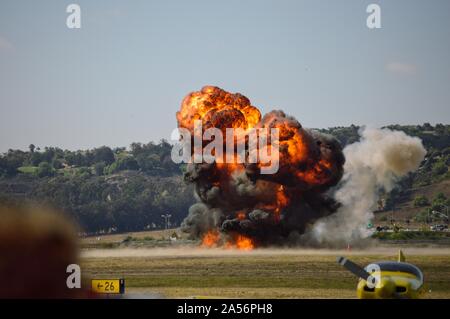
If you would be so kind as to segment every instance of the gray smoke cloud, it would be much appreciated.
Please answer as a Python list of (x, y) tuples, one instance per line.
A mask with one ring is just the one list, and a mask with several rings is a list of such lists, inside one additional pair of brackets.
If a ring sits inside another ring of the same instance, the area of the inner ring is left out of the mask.
[(346, 160), (344, 167), (344, 175), (340, 185), (333, 196), (341, 205), (335, 214), (322, 218), (315, 223), (307, 236), (318, 244), (336, 245), (355, 242), (371, 235), (371, 231), (367, 229), (367, 222), (373, 218), (373, 212), (376, 206), (380, 190), (391, 191), (398, 179), (417, 169), (425, 157), (426, 151), (419, 138), (409, 136), (402, 132), (386, 129), (364, 128), (360, 130), (361, 140), (345, 147), (344, 152)]
[[(192, 162), (187, 165), (184, 177), (187, 182), (193, 184), (198, 203), (193, 205), (182, 225), (182, 230), (199, 239), (213, 232), (232, 239), (238, 237), (250, 238), (256, 246), (307, 244), (324, 245), (350, 243), (368, 237), (367, 223), (372, 217), (380, 189), (390, 192), (398, 179), (418, 168), (426, 153), (420, 139), (411, 137), (401, 132), (384, 129), (361, 129), (361, 141), (348, 146), (343, 150), (337, 139), (332, 136), (304, 128), (296, 119), (279, 110), (271, 111), (260, 118), (260, 112), (251, 104), (249, 99), (239, 93), (233, 94), (216, 87), (208, 86), (199, 91), (190, 93), (183, 101), (177, 116), (178, 126), (191, 132), (195, 132), (194, 121), (201, 118), (203, 128), (216, 128), (222, 131), (230, 127), (276, 129), (280, 132), (276, 143), (279, 151), (278, 170), (272, 174), (262, 174), (263, 163), (220, 163)], [(193, 135), (181, 140), (190, 146), (185, 148), (193, 154)], [(240, 136), (246, 147), (251, 144), (249, 138)], [(201, 150), (209, 147), (207, 139), (202, 141)], [(247, 147), (243, 158), (248, 158), (250, 154)], [(233, 147), (230, 151), (232, 156), (238, 152)]]

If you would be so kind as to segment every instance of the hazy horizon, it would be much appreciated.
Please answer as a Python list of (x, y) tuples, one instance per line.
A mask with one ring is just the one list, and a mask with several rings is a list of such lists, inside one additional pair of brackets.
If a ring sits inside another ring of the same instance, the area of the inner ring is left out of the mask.
[[(104, 144), (100, 145), (94, 145), (90, 147), (80, 148), (68, 148), (62, 147), (58, 145), (38, 145), (34, 143), (30, 143), (22, 147), (16, 148), (10, 148), (6, 150), (0, 152), (0, 154), (5, 153), (10, 149), (15, 150), (29, 151), (29, 146), (32, 144), (37, 148), (38, 148), (42, 151), (46, 147), (52, 147), (59, 148), (63, 150), (76, 151), (84, 151), (102, 147), (106, 146), (112, 149), (119, 148), (125, 148), (129, 151), (131, 143), (137, 143), (146, 144), (152, 142), (156, 144), (160, 143), (164, 138), (168, 143), (172, 144), (177, 141), (171, 141), (170, 136), (166, 138), (164, 137), (158, 140), (136, 141), (131, 141), (126, 145), (108, 145)], [(358, 127), (363, 127), (367, 125), (357, 125), (352, 123), (352, 124), (344, 126), (339, 126), (319, 128), (318, 127), (310, 128), (306, 128), (311, 130), (320, 129), (327, 129), (339, 127), (348, 127), (354, 125)], [(427, 122), (416, 124), (402, 124), (402, 126), (414, 126), (419, 125), (421, 126)], [(395, 125), (399, 123), (394, 123), (376, 128), (384, 128), (391, 125)], [(437, 124), (450, 125), (446, 123), (437, 123), (433, 124), (428, 122), (430, 125), (434, 126)]]
[[(75, 150), (106, 146), (113, 147), (127, 147), (133, 142), (145, 143), (169, 138), (176, 125), (175, 115), (184, 96), (206, 85), (215, 85), (231, 92), (241, 92), (264, 114), (273, 109), (280, 109), (297, 118), (304, 127), (319, 128), (354, 125), (368, 125), (379, 127), (388, 125), (450, 124), (450, 2), (445, 0), (427, 1), (306, 1), (230, 1), (223, 3), (200, 0), (163, 2), (159, 1), (67, 1), (47, 0), (41, 1), (7, 0), (0, 2), (0, 154), (12, 148), (26, 150), (29, 144)], [(77, 2), (81, 7), (82, 27), (77, 31), (66, 27), (66, 5)], [(371, 30), (366, 27), (366, 6), (374, 2), (381, 6), (382, 29)]]

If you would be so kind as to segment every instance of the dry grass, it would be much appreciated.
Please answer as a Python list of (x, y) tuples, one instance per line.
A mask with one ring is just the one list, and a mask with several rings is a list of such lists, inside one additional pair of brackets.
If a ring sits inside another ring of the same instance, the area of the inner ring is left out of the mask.
[[(235, 298), (351, 298), (355, 297), (356, 278), (338, 265), (335, 258), (340, 252), (308, 253), (303, 250), (278, 253), (273, 252), (244, 254), (186, 254), (179, 256), (174, 249), (173, 254), (147, 255), (141, 257), (138, 253), (121, 257), (100, 256), (83, 258), (82, 268), (85, 275), (97, 278), (106, 277), (122, 277), (126, 279), (127, 293), (150, 294), (156, 293), (166, 297), (181, 298), (200, 296)], [(425, 296), (429, 298), (450, 298), (450, 252), (447, 248), (440, 253), (409, 255), (407, 260), (423, 269), (428, 288), (432, 291)], [(396, 251), (393, 249), (391, 253), (354, 253), (351, 259), (362, 265), (378, 260), (394, 260)]]
[(319, 289), (297, 288), (263, 288), (231, 287), (193, 288), (167, 287), (139, 288), (131, 287), (126, 291), (133, 296), (145, 296), (157, 292), (162, 296), (170, 298), (182, 298), (186, 297), (193, 298), (239, 298), (262, 299), (301, 299), (324, 298), (355, 298), (356, 294), (355, 289)]
[(187, 235), (183, 233), (178, 229), (158, 230), (146, 231), (132, 232), (116, 234), (109, 234), (96, 236), (92, 236), (84, 237), (80, 239), (82, 245), (86, 245), (104, 243), (118, 243), (122, 242), (125, 238), (130, 237), (138, 239), (143, 239), (151, 237), (156, 240), (160, 239), (164, 239), (170, 237), (170, 235), (176, 232), (178, 236), (186, 237)]

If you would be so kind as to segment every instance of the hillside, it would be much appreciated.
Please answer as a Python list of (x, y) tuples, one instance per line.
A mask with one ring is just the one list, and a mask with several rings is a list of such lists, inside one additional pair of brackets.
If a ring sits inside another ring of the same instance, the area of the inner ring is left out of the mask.
[(162, 214), (172, 214), (171, 224), (176, 227), (186, 214), (187, 209), (193, 202), (192, 189), (183, 182), (181, 167), (173, 163), (170, 158), (171, 146), (163, 140), (160, 144), (149, 143), (147, 144), (133, 143), (129, 150), (122, 148), (112, 149), (105, 147), (84, 151), (71, 151), (47, 147), (42, 151), (30, 145), (30, 151), (11, 150), (0, 157), (0, 201), (13, 203), (27, 201), (48, 204), (65, 212), (72, 218), (88, 233), (120, 232), (160, 228), (162, 224)]
[[(426, 157), (417, 171), (399, 181), (396, 188), (388, 194), (381, 194), (379, 209), (376, 213), (374, 223), (382, 225), (394, 223), (405, 228), (412, 226), (419, 227), (425, 227), (425, 223), (442, 222), (448, 221), (443, 216), (432, 212), (439, 212), (445, 215), (450, 207), (450, 174), (449, 170), (450, 162), (450, 125), (437, 124), (435, 127), (427, 123), (423, 125), (409, 125), (405, 126), (391, 125), (385, 128), (402, 131), (411, 136), (415, 136), (421, 139), (427, 151)], [(358, 133), (359, 127), (353, 125), (349, 127), (338, 127), (326, 129), (320, 129), (319, 131), (333, 135), (340, 141), (343, 146), (358, 141), (359, 137)]]
[[(183, 182), (183, 166), (172, 163), (170, 155), (172, 146), (164, 140), (157, 144), (152, 142), (146, 144), (134, 143), (128, 148), (110, 148), (105, 146), (89, 150), (70, 151), (54, 147), (39, 148), (32, 144), (27, 151), (19, 150), (10, 150), (0, 156), (0, 202), (14, 203), (33, 202), (49, 204), (64, 211), (81, 225), (84, 231), (90, 233), (125, 232), (162, 228), (164, 224), (162, 214), (171, 214), (171, 226), (178, 226), (187, 214), (188, 208), (194, 201), (192, 187)], [(418, 126), (405, 126), (393, 125), (388, 128), (404, 131), (406, 134), (421, 138), (427, 150), (427, 155), (417, 172), (399, 181), (398, 186), (388, 194), (382, 194), (375, 220), (376, 224), (391, 223), (393, 219), (403, 224), (412, 223), (438, 222), (443, 221), (443, 217), (431, 212), (436, 211), (445, 214), (450, 202), (450, 125), (439, 124), (435, 126), (426, 123)], [(343, 146), (358, 141), (358, 126), (319, 129), (336, 137)]]

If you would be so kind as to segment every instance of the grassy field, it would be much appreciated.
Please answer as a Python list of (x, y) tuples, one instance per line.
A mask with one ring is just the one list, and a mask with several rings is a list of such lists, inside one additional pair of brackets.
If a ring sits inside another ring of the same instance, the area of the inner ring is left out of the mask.
[(186, 241), (188, 237), (186, 233), (181, 232), (180, 229), (169, 229), (165, 230), (157, 230), (136, 232), (132, 232), (116, 234), (109, 234), (98, 236), (92, 236), (81, 238), (81, 247), (85, 249), (94, 248), (116, 248), (120, 246), (147, 247), (157, 247), (166, 246), (171, 244), (170, 237), (176, 234), (177, 239)]
[(18, 170), (19, 172), (27, 174), (35, 174), (38, 168), (35, 166), (21, 166), (23, 167), (19, 167)]
[[(395, 260), (397, 251), (395, 248), (389, 249), (356, 252), (304, 250), (257, 250), (248, 252), (187, 248), (164, 248), (160, 249), (124, 249), (92, 250), (87, 252), (82, 259), (83, 274), (91, 278), (121, 277), (126, 279), (126, 293), (148, 296), (155, 296), (181, 298), (188, 298), (197, 296), (235, 298), (355, 298), (357, 279), (336, 263), (336, 256), (343, 254), (350, 255), (352, 260), (362, 265), (378, 260)], [(446, 248), (423, 250), (419, 252), (406, 250), (408, 261), (417, 265), (423, 270), (427, 289), (426, 298), (450, 298), (450, 250)]]

